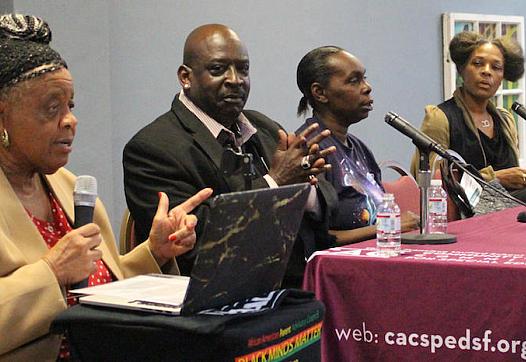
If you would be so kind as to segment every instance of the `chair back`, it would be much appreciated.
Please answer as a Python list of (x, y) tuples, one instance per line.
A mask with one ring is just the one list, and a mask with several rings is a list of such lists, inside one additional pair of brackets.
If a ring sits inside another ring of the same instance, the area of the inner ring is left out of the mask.
[(398, 173), (400, 176), (397, 180), (391, 181), (385, 181), (382, 183), (386, 192), (394, 194), (395, 200), (399, 206), (402, 212), (410, 211), (418, 215), (420, 214), (420, 191), (417, 183), (413, 176), (400, 164), (395, 161), (388, 160), (380, 162), (379, 165), (382, 170), (391, 169)]
[(119, 238), (119, 246), (120, 254), (123, 255), (130, 251), (136, 246), (136, 242), (134, 226), (134, 220), (128, 209), (126, 208), (123, 215), (121, 223)]
[[(417, 183), (413, 176), (402, 166), (395, 161), (381, 161), (379, 165), (382, 170), (387, 169), (391, 169), (397, 172), (401, 176), (396, 180), (383, 182), (383, 185), (386, 192), (393, 193), (401, 211), (411, 211), (419, 215), (420, 213), (420, 191)], [(458, 208), (451, 198), (448, 195), (447, 204), (447, 209), (448, 221), (458, 220), (461, 218)], [(433, 176), (433, 179), (441, 179), (441, 172), (439, 167), (437, 167)]]

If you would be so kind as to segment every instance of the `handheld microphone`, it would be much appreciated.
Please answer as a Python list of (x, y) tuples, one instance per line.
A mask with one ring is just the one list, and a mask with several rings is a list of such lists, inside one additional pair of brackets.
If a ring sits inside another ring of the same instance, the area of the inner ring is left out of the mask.
[(416, 128), (407, 121), (399, 116), (393, 112), (388, 112), (385, 116), (385, 122), (405, 135), (411, 139), (413, 143), (422, 151), (427, 152), (432, 151), (436, 153), (446, 159), (449, 160), (455, 158), (449, 154), (440, 144)]
[(517, 102), (513, 102), (511, 109), (518, 115), (525, 120), (526, 120), (526, 108), (519, 103)]
[[(92, 222), (93, 220), (93, 215), (97, 197), (97, 182), (95, 177), (86, 175), (82, 175), (77, 177), (73, 194), (74, 198), (74, 228), (77, 228)], [(83, 288), (88, 286), (88, 278), (72, 285), (71, 289)]]

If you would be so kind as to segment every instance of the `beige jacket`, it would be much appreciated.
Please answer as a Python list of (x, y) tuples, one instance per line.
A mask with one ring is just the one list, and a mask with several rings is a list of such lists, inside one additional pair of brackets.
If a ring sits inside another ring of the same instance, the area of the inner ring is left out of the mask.
[[(59, 313), (66, 309), (65, 292), (58, 284), (54, 274), (46, 262), (41, 259), (48, 249), (39, 232), (32, 222), (0, 168), (0, 192), (1, 196), (0, 219), (0, 361), (54, 361), (58, 355), (60, 337), (48, 333), (50, 324)], [(100, 227), (103, 241), (99, 248), (103, 253), (103, 260), (116, 278), (120, 279), (143, 273), (161, 272), (149, 249), (147, 240), (125, 256), (119, 256), (107, 214), (101, 202), (97, 200), (93, 221)], [(73, 190), (76, 176), (62, 168), (52, 175), (46, 176), (48, 185), (62, 206), (69, 219), (73, 221)], [(170, 273), (178, 274), (177, 264), (172, 263)]]
[[(442, 110), (436, 106), (432, 105), (425, 106), (425, 116), (420, 130), (439, 143), (448, 150), (450, 144), (449, 139), (449, 122), (446, 116)], [(514, 119), (510, 112), (500, 107), (498, 109), (503, 116), (504, 123), (502, 125), (503, 132), (518, 160), (519, 158), (519, 146), (518, 135)], [(457, 89), (453, 96), (456, 103), (462, 111), (464, 119), (470, 129), (476, 136), (479, 141), (481, 153), (484, 153), (480, 137), (473, 120), (464, 103), (461, 90)], [(495, 178), (495, 172), (492, 166), (488, 166), (479, 170), (485, 180), (488, 181)], [(416, 149), (411, 162), (411, 172), (414, 176), (418, 173), (419, 157), (419, 151)], [(432, 165), (437, 155), (433, 151), (430, 155), (430, 165)], [(491, 102), (487, 105), (493, 113), (496, 108)]]

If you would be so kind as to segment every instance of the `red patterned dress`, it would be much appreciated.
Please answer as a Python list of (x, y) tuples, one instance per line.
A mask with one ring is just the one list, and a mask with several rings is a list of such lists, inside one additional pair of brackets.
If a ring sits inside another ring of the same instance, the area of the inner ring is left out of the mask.
[[(66, 234), (72, 230), (72, 229), (62, 208), (52, 193), (49, 193), (50, 202), (52, 209), (53, 221), (50, 222), (36, 218), (27, 210), (26, 210), (45, 241), (48, 247), (51, 248)], [(89, 276), (88, 285), (91, 286), (112, 282), (114, 278), (107, 267), (101, 259), (96, 262), (97, 266), (97, 271)], [(68, 360), (70, 357), (70, 352), (66, 336), (64, 336), (62, 341), (58, 360)], [(77, 303), (75, 296), (71, 295), (68, 290), (67, 295), (67, 305), (69, 307)]]

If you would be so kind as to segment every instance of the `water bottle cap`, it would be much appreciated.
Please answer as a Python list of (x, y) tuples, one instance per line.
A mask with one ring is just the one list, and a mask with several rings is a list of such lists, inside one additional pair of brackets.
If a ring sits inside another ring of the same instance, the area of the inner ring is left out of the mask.
[(440, 186), (441, 188), (442, 184), (442, 180), (440, 179), (432, 179), (431, 182), (431, 186)]
[(384, 193), (383, 198), (383, 200), (394, 200), (394, 194), (390, 193)]

